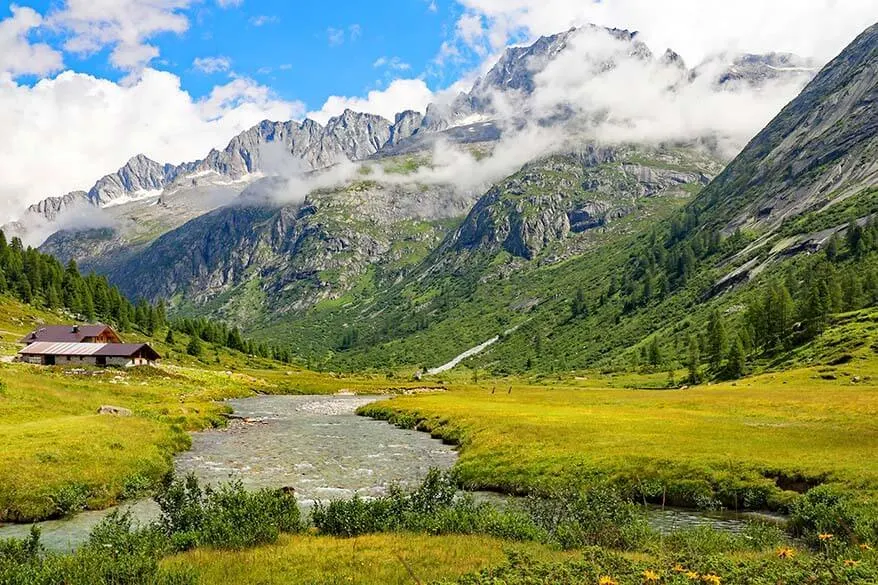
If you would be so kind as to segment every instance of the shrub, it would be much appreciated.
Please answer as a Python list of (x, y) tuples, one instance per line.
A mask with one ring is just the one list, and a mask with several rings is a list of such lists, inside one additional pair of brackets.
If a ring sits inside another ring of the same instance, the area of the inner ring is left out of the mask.
[(170, 572), (160, 569), (159, 562), (166, 549), (164, 536), (155, 529), (132, 530), (130, 515), (116, 512), (110, 515), (94, 529), (88, 542), (73, 554), (63, 555), (47, 552), (40, 543), (39, 529), (34, 529), (29, 538), (19, 541), (0, 541), (0, 583), (7, 585), (126, 585), (193, 585), (197, 582), (195, 574), (187, 570)]
[(52, 494), (49, 497), (54, 506), (53, 516), (58, 517), (65, 517), (81, 511), (85, 510), (88, 498), (91, 490), (87, 485), (79, 483), (70, 483), (60, 487)]
[(292, 533), (302, 530), (299, 509), (294, 495), (284, 490), (271, 490), (265, 489), (253, 492), (246, 491), (239, 480), (215, 489), (210, 487), (201, 488), (193, 475), (181, 480), (168, 479), (155, 498), (162, 511), (158, 525), (161, 531), (171, 539), (173, 549), (182, 550), (201, 545), (235, 549), (275, 542), (281, 532)]
[(789, 524), (789, 529), (793, 535), (804, 539), (813, 546), (821, 546), (820, 534), (832, 535), (832, 540), (854, 543), (864, 543), (873, 544), (878, 542), (878, 512), (874, 507), (859, 502), (853, 494), (841, 487), (828, 484), (810, 490), (792, 506)]
[(558, 492), (546, 498), (529, 498), (527, 507), (536, 524), (545, 530), (551, 539), (567, 549), (588, 546), (603, 546), (612, 548), (629, 549), (645, 541), (650, 533), (644, 510), (623, 498), (612, 486), (598, 484), (578, 489), (570, 489)]

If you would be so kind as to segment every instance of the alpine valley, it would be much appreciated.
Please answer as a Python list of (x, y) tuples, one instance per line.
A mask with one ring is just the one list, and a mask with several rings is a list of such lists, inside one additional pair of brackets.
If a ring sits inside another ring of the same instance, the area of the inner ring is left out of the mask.
[[(726, 99), (732, 107), (748, 107), (766, 94), (790, 98), (818, 72), (811, 63), (789, 54), (716, 56), (690, 70), (672, 49), (657, 57), (629, 31), (585, 26), (510, 49), (468, 92), (421, 112), (403, 111), (392, 121), (348, 110), (324, 126), (312, 121), (262, 122), (199, 161), (172, 166), (137, 155), (118, 171), (102, 178), (87, 192), (74, 192), (33, 205), (8, 230), (64, 261), (75, 259), (84, 270), (107, 275), (129, 298), (167, 299), (176, 315), (209, 316), (247, 327), (257, 337), (280, 339), (313, 365), (336, 368), (438, 365), (499, 334), (514, 331), (476, 361), (502, 371), (520, 371), (524, 363), (509, 363), (505, 356), (537, 333), (546, 337), (534, 368), (589, 367), (626, 348), (643, 320), (639, 313), (672, 304), (687, 311), (669, 280), (657, 281), (655, 303), (645, 301), (632, 311), (618, 291), (592, 287), (631, 262), (622, 251), (686, 209), (698, 207), (717, 187), (690, 203), (719, 174), (747, 137), (739, 128), (721, 124), (655, 132), (643, 113), (575, 97), (597, 84), (654, 91), (662, 109), (690, 99)], [(759, 241), (747, 254), (773, 249), (780, 221), (841, 200), (852, 205), (851, 190), (866, 186), (872, 175), (852, 159), (834, 184), (816, 186), (789, 210), (767, 203), (721, 220), (716, 229), (730, 234), (742, 224), (746, 238)], [(570, 321), (566, 304), (582, 288), (596, 311), (587, 318)], [(593, 338), (608, 318), (621, 323), (619, 340)], [(723, 258), (722, 267), (710, 266), (714, 282), (738, 268), (737, 263)], [(772, 197), (789, 200), (788, 177), (781, 179)], [(867, 88), (872, 82), (863, 71), (851, 84)], [(766, 190), (774, 176), (747, 178)], [(574, 62), (576, 79), (557, 79)]]
[(716, 54), (690, 65), (672, 48), (655, 54), (635, 32), (587, 25), (506, 49), (459, 94), (440, 93), (424, 111), (404, 110), (390, 119), (349, 109), (327, 121), (263, 121), (197, 161), (164, 165), (139, 154), (86, 190), (51, 197), (24, 209), (0, 236), (0, 585), (184, 585), (228, 583), (535, 585), (869, 585), (878, 582), (878, 79), (878, 24), (873, 24), (825, 66), (792, 54)]

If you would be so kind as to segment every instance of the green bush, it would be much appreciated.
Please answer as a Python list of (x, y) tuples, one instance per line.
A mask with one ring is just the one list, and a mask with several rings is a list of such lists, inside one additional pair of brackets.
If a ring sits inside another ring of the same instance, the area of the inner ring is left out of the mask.
[(62, 486), (49, 496), (54, 506), (53, 517), (66, 517), (86, 509), (87, 501), (91, 491), (87, 485), (79, 483), (71, 483)]
[(129, 514), (113, 513), (94, 529), (89, 540), (74, 554), (62, 555), (46, 551), (40, 542), (40, 531), (35, 528), (28, 539), (20, 540), (0, 541), (0, 584), (5, 585), (193, 585), (197, 582), (195, 574), (190, 571), (165, 571), (160, 568), (159, 562), (166, 550), (166, 541), (163, 535), (153, 528), (132, 530), (131, 519)]
[(527, 507), (534, 522), (548, 533), (550, 539), (567, 549), (589, 546), (602, 546), (621, 549), (630, 549), (646, 541), (651, 533), (644, 510), (623, 498), (617, 490), (607, 485), (594, 485), (576, 489), (569, 489), (557, 492), (545, 498), (529, 498)]
[(288, 491), (264, 489), (249, 493), (240, 481), (225, 484), (216, 489), (209, 487), (202, 489), (193, 475), (181, 480), (167, 480), (155, 498), (161, 509), (160, 528), (171, 540), (173, 548), (181, 550), (201, 545), (207, 545), (221, 548), (238, 549), (275, 542), (280, 533), (295, 533), (302, 529), (299, 509), (294, 495)]
[[(815, 488), (809, 491), (793, 505), (789, 522), (789, 529), (794, 536), (802, 538), (814, 547), (823, 547), (830, 541), (873, 545), (878, 543), (878, 511), (875, 506), (860, 502), (853, 493), (838, 486), (827, 484)], [(831, 535), (831, 538), (825, 536), (822, 540), (819, 535)]]

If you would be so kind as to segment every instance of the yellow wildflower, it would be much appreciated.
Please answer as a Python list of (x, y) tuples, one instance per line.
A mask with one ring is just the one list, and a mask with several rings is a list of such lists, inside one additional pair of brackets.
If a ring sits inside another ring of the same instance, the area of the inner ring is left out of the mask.
[(794, 549), (787, 547), (780, 547), (777, 552), (777, 556), (782, 559), (788, 559), (793, 557), (797, 554)]
[(645, 582), (649, 583), (653, 583), (658, 582), (660, 578), (658, 573), (651, 570), (646, 570), (642, 573)]
[(833, 535), (829, 533), (822, 533), (818, 535), (819, 540), (822, 541), (828, 541), (832, 539)]
[(847, 567), (855, 567), (859, 565), (859, 561), (857, 561), (850, 559), (846, 559), (848, 560), (844, 560), (844, 565)]
[(864, 551), (871, 551), (874, 549), (868, 544), (861, 544), (859, 548)]
[(703, 581), (711, 585), (721, 585), (721, 579), (719, 576), (712, 574), (707, 574), (702, 577)]
[(678, 564), (677, 563), (673, 569), (673, 570), (678, 573), (682, 573), (686, 572), (686, 570), (682, 565)]
[(693, 571), (689, 571), (684, 574), (691, 580), (695, 580), (699, 579), (699, 574)]
[(598, 585), (618, 585), (618, 582), (612, 578), (608, 576), (602, 576), (599, 580)]

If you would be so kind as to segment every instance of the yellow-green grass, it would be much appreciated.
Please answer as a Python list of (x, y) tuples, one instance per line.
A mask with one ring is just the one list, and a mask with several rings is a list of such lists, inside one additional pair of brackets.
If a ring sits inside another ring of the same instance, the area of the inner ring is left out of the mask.
[(398, 398), (365, 407), (363, 413), (418, 427), (461, 443), (461, 456), (457, 464), (463, 480), (473, 486), (515, 492), (542, 488), (554, 481), (581, 478), (589, 474), (612, 478), (629, 486), (649, 485), (648, 491), (691, 506), (699, 497), (723, 495), (731, 499), (738, 492), (752, 498), (754, 488), (771, 500), (752, 503), (779, 507), (795, 495), (779, 488), (800, 490), (821, 481), (836, 481), (872, 492), (878, 488), (878, 391), (875, 360), (861, 360), (834, 368), (812, 368), (759, 376), (742, 381), (670, 391), (564, 386), (546, 387), (520, 385), (488, 382), (483, 385), (454, 387), (451, 392)]
[[(234, 377), (210, 372), (173, 373), (161, 370), (135, 371), (101, 370), (70, 371), (18, 364), (0, 366), (0, 380), (5, 385), (0, 394), (0, 434), (3, 444), (0, 454), (0, 520), (32, 520), (57, 514), (59, 493), (72, 485), (84, 486), (89, 508), (100, 508), (116, 503), (125, 492), (154, 482), (171, 469), (171, 455), (190, 446), (187, 432), (223, 423), (220, 413), (227, 408), (214, 401), (222, 398), (251, 395), (253, 386)], [(122, 407), (134, 411), (131, 417), (100, 416), (96, 413), (102, 405)]]
[[(123, 497), (137, 495), (132, 492), (153, 485), (172, 468), (172, 455), (190, 446), (189, 432), (226, 423), (221, 414), (229, 409), (217, 401), (263, 393), (335, 393), (345, 389), (362, 393), (384, 393), (398, 385), (384, 378), (341, 378), (292, 369), (225, 371), (175, 365), (135, 370), (50, 368), (20, 364), (4, 364), (0, 366), (0, 381), (5, 385), (0, 392), (0, 521), (28, 521), (58, 515), (69, 505), (70, 489), (80, 490), (87, 508), (100, 509), (117, 503)], [(132, 410), (132, 417), (98, 416), (97, 411), (103, 404)]]
[(250, 585), (295, 584), (409, 585), (416, 582), (412, 574), (421, 582), (449, 579), (503, 562), (506, 557), (505, 551), (515, 550), (525, 552), (532, 558), (544, 560), (559, 560), (568, 556), (534, 544), (512, 544), (495, 538), (479, 536), (433, 536), (409, 534), (381, 534), (348, 539), (312, 536), (282, 536), (277, 544), (236, 552), (200, 549), (168, 559), (163, 564), (168, 568), (194, 567), (202, 584)]

